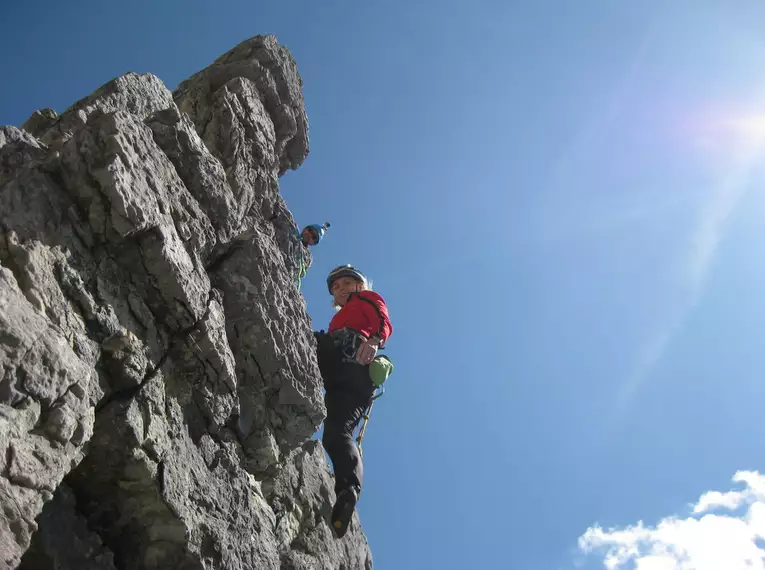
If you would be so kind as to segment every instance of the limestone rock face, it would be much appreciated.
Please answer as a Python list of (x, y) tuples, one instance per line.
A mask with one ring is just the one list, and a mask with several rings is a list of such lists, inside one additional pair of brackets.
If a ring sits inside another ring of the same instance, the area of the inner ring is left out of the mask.
[(269, 35), (247, 40), (170, 92), (157, 77), (130, 73), (113, 80), (60, 115), (49, 109), (35, 112), (21, 129), (0, 126), (0, 568), (53, 570), (80, 569), (371, 569), (371, 556), (357, 519), (345, 539), (336, 540), (327, 522), (335, 492), (321, 444), (311, 439), (325, 415), (311, 323), (296, 285), (294, 221), (279, 193), (279, 176), (301, 165), (308, 153), (308, 130), (300, 77), (290, 53)]

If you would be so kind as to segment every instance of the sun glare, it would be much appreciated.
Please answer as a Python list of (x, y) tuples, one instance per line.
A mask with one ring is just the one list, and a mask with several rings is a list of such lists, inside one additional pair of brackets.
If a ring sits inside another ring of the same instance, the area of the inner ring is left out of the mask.
[(726, 161), (732, 160), (736, 162), (745, 161), (760, 160), (765, 153), (765, 112), (749, 112), (733, 109), (712, 111), (691, 115), (686, 123), (686, 135), (696, 148), (708, 156), (713, 157)]
[(736, 117), (727, 120), (724, 125), (730, 129), (732, 134), (749, 146), (759, 147), (765, 144), (765, 112), (764, 114)]

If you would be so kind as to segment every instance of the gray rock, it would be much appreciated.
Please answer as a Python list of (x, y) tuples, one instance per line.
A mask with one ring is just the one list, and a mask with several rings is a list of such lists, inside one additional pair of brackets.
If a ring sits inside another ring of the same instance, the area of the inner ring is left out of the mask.
[(83, 458), (83, 446), (92, 431), (94, 416), (88, 397), (95, 374), (92, 368), (75, 354), (62, 332), (27, 301), (11, 271), (0, 265), (0, 368), (3, 372), (0, 385), (0, 480), (0, 567), (16, 567), (36, 528), (35, 518), (65, 476)]
[(277, 520), (276, 534), (281, 550), (282, 570), (307, 570), (317, 568), (337, 568), (341, 560), (347, 569), (372, 570), (372, 559), (368, 544), (363, 534), (358, 531), (360, 522), (358, 516), (354, 515), (351, 525), (352, 531), (341, 541), (333, 540), (332, 530), (327, 523), (331, 515), (331, 505), (334, 501), (334, 483), (325, 461), (323, 449), (319, 441), (310, 441), (292, 453), (288, 465), (275, 480), (269, 491), (269, 501), (273, 504)]
[(41, 158), (45, 154), (39, 142), (29, 133), (11, 126), (2, 126), (0, 130), (0, 186), (13, 178), (18, 170), (24, 166), (28, 165)]
[[(66, 484), (62, 484), (56, 491), (52, 500), (46, 504), (39, 518), (40, 528), (33, 538), (32, 544), (23, 557), (20, 566), (20, 570), (39, 570), (45, 568), (56, 570), (65, 570), (71, 568), (86, 570), (115, 570), (113, 553), (102, 544), (100, 537), (88, 529), (85, 519), (76, 512), (76, 498)], [(60, 531), (67, 528), (67, 532)]]
[[(224, 307), (227, 315), (227, 334), (236, 360), (239, 383), (240, 414), (237, 427), (245, 442), (245, 450), (259, 457), (252, 469), (260, 473), (271, 465), (263, 465), (263, 458), (271, 456), (276, 463), (280, 456), (279, 449), (292, 449), (300, 442), (310, 437), (324, 417), (320, 376), (314, 354), (314, 342), (304, 304), (289, 274), (283, 271), (283, 258), (278, 255), (275, 242), (255, 232), (250, 239), (242, 244), (220, 266), (212, 277), (214, 285), (222, 291)], [(258, 301), (265, 298), (267, 303)]]
[(77, 102), (59, 116), (55, 117), (55, 112), (49, 109), (40, 111), (46, 121), (40, 121), (35, 114), (25, 124), (31, 127), (39, 139), (45, 144), (58, 148), (87, 123), (90, 115), (97, 110), (107, 114), (121, 109), (142, 120), (154, 113), (172, 106), (172, 95), (159, 78), (150, 74), (127, 73), (105, 84), (89, 96)]
[(258, 36), (240, 44), (216, 60), (214, 64), (180, 84), (173, 95), (181, 110), (189, 115), (196, 125), (200, 134), (204, 133), (209, 122), (216, 109), (208, 104), (212, 95), (221, 89), (234, 78), (243, 78), (252, 83), (270, 118), (276, 138), (276, 152), (279, 162), (279, 174), (299, 167), (309, 153), (308, 124), (302, 92), (302, 80), (299, 75), (296, 63), (287, 49), (279, 44), (274, 36)]
[(157, 113), (147, 120), (147, 124), (152, 130), (156, 143), (172, 162), (183, 183), (199, 204), (216, 229), (218, 241), (227, 242), (232, 238), (241, 217), (240, 206), (228, 182), (225, 169), (218, 159), (212, 155), (196, 132), (188, 116), (181, 114), (174, 106)]
[(170, 93), (156, 76), (130, 74), (114, 79), (60, 115), (48, 109), (35, 113), (21, 129), (0, 127), (0, 568), (55, 570), (78, 569), (371, 569), (371, 554), (356, 517), (346, 538), (336, 541), (328, 523), (335, 488), (320, 443), (309, 441), (325, 415), (311, 323), (295, 283), (298, 266), (311, 264), (308, 252), (296, 241), (294, 221), (279, 192), (279, 175), (300, 165), (308, 153), (308, 131), (299, 73), (288, 51), (269, 35), (245, 41)]
[(22, 129), (28, 132), (34, 136), (39, 137), (43, 135), (55, 124), (58, 119), (58, 114), (52, 109), (46, 108), (34, 112), (26, 122), (22, 125)]

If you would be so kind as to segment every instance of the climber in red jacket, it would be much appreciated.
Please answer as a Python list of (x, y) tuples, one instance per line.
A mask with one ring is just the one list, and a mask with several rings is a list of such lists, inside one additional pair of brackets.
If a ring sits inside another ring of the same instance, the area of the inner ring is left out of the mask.
[(389, 319), (387, 307), (382, 297), (370, 289), (367, 279), (360, 271), (347, 264), (332, 270), (327, 279), (327, 285), (335, 306), (340, 308), (331, 321), (327, 332), (316, 333), (318, 361), (326, 391), (325, 402), (327, 410), (322, 441), (334, 467), (336, 500), (332, 513), (332, 524), (339, 539), (345, 535), (361, 491), (363, 472), (362, 461), (352, 435), (376, 390), (368, 370), (379, 348), (383, 347), (393, 330)]

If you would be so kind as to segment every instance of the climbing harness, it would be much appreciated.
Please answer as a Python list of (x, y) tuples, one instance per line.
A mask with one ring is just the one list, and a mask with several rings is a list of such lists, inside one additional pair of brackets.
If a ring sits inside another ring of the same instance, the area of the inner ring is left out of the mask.
[(342, 356), (341, 361), (345, 363), (351, 362), (357, 364), (356, 357), (358, 348), (365, 338), (360, 332), (350, 328), (343, 328), (331, 332), (330, 336), (333, 340), (335, 345), (340, 351)]

